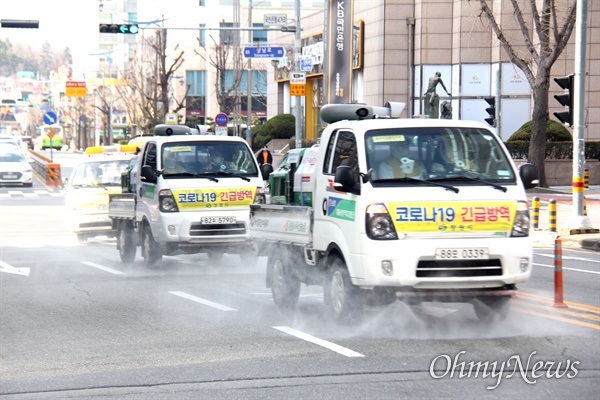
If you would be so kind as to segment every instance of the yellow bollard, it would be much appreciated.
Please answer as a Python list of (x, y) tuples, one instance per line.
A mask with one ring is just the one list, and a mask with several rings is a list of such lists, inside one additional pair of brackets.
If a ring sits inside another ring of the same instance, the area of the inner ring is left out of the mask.
[(585, 189), (589, 188), (589, 171), (588, 169), (584, 169), (584, 187)]
[(536, 196), (532, 200), (532, 223), (533, 229), (538, 229), (539, 225), (539, 214), (540, 202), (540, 198)]
[(556, 226), (557, 212), (557, 204), (555, 199), (551, 199), (549, 202), (549, 220), (550, 232), (556, 232), (557, 230)]
[(583, 198), (583, 212), (584, 216), (587, 216), (587, 202), (585, 196)]

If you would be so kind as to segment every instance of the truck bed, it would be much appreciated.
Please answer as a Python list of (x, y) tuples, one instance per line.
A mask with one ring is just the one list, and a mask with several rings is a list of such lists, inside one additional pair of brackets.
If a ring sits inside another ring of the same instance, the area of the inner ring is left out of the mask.
[(135, 206), (136, 202), (135, 198), (135, 194), (128, 193), (126, 194), (113, 194), (109, 195), (109, 207), (108, 214), (110, 218), (115, 219), (135, 219)]
[(252, 204), (250, 207), (250, 231), (251, 237), (257, 240), (261, 240), (302, 245), (306, 245), (312, 242), (313, 234), (313, 208), (306, 206), (272, 205), (273, 204)]

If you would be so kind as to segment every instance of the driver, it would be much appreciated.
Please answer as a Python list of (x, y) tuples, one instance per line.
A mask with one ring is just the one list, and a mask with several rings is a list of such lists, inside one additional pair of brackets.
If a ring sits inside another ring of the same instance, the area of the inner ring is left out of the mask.
[(390, 155), (384, 160), (380, 164), (377, 171), (377, 179), (388, 179), (410, 177), (421, 177), (421, 170), (419, 162), (416, 160), (409, 158), (410, 153), (408, 140), (398, 141), (392, 142)]
[(208, 166), (208, 170), (213, 171), (223, 171), (231, 168), (231, 163), (228, 163), (224, 158), (222, 150), (215, 148), (210, 153), (210, 162)]

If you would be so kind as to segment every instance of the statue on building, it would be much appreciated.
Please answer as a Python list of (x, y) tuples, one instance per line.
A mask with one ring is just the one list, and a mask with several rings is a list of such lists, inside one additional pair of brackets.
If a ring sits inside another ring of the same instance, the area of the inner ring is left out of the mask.
[(437, 71), (434, 76), (429, 79), (429, 84), (427, 90), (425, 94), (424, 109), (425, 113), (431, 118), (439, 119), (439, 96), (436, 92), (437, 85), (441, 84), (443, 89), (445, 90), (448, 96), (452, 96), (445, 86), (441, 78), (441, 72)]
[(441, 104), (441, 119), (452, 119), (452, 105), (450, 101), (443, 101)]

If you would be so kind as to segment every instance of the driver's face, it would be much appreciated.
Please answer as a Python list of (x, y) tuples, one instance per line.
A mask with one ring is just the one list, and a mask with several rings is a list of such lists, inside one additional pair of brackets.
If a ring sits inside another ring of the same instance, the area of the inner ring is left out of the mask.
[(398, 157), (399, 158), (404, 157), (408, 155), (408, 142), (402, 141), (404, 142), (399, 142), (395, 143), (392, 151), (393, 151), (394, 156)]
[(223, 162), (223, 156), (219, 153), (215, 153), (212, 158), (214, 162), (218, 164)]

